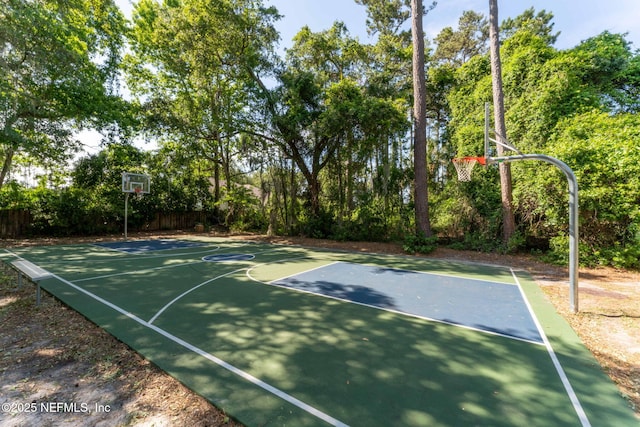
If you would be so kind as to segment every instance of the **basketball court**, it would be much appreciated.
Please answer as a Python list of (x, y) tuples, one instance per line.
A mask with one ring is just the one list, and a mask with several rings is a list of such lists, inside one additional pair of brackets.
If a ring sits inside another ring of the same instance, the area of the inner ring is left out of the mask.
[(0, 254), (4, 263), (25, 258), (53, 275), (40, 285), (246, 426), (281, 425), (308, 426), (370, 426), (374, 425), (429, 426), (489, 425), (494, 426), (562, 426), (637, 425), (632, 411), (566, 322), (557, 314), (528, 274), (511, 268), (410, 257), (341, 252), (220, 239), (203, 238), (176, 240), (170, 239), (8, 249)]

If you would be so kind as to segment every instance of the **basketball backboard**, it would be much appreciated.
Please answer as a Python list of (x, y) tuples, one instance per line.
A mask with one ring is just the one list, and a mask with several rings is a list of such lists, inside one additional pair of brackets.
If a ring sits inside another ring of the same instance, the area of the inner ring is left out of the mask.
[(150, 192), (150, 179), (149, 175), (144, 174), (132, 173), (128, 173), (126, 172), (122, 174), (122, 191), (126, 193), (147, 194)]

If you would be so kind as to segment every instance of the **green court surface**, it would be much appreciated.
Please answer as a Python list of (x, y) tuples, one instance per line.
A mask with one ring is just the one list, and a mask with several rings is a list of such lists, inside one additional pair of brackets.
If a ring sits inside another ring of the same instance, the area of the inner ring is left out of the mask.
[(632, 411), (566, 322), (556, 313), (528, 274), (508, 268), (410, 257), (340, 252), (228, 240), (202, 238), (198, 240), (127, 242), (104, 245), (73, 245), (7, 249), (0, 256), (5, 263), (24, 258), (54, 274), (41, 282), (42, 287), (136, 350), (140, 354), (247, 426), (619, 426), (638, 425)]

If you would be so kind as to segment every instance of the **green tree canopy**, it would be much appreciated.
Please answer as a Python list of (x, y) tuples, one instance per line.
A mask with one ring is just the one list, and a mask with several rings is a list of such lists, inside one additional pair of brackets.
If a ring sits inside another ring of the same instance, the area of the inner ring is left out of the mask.
[(466, 62), (474, 56), (485, 54), (487, 51), (489, 32), (488, 21), (483, 15), (473, 11), (465, 11), (459, 19), (457, 31), (450, 27), (444, 28), (436, 37), (434, 41), (437, 46), (433, 59), (438, 62), (448, 62), (453, 64), (459, 66)]
[(520, 30), (525, 30), (541, 37), (549, 45), (555, 44), (561, 32), (553, 32), (554, 23), (553, 22), (553, 13), (542, 10), (537, 13), (533, 7), (526, 10), (516, 18), (508, 18), (502, 21), (500, 27), (502, 39), (507, 39)]
[[(640, 149), (640, 115), (625, 113), (613, 115), (605, 112), (594, 110), (561, 121), (557, 126), (548, 148), (550, 154), (563, 160), (573, 169), (580, 184), (581, 235), (583, 259), (592, 265), (608, 260), (615, 265), (640, 268)], [(563, 224), (566, 213), (566, 196), (558, 178), (550, 179), (554, 171), (540, 171), (538, 178), (540, 184), (533, 187), (537, 191), (538, 213), (549, 224)], [(563, 226), (560, 230), (561, 241), (567, 234)]]
[(13, 156), (18, 152), (26, 154), (37, 160), (65, 160), (75, 145), (72, 136), (75, 130), (84, 126), (103, 128), (110, 126), (122, 118), (127, 109), (117, 93), (116, 79), (125, 29), (125, 20), (113, 0), (5, 0), (0, 5), (0, 116), (0, 188), (11, 168)]
[[(637, 101), (631, 94), (637, 93), (637, 55), (632, 52), (624, 36), (606, 32), (586, 40), (572, 49), (558, 50), (549, 45), (549, 39), (522, 28), (503, 43), (502, 52), (507, 126), (512, 143), (525, 153), (549, 154), (562, 160), (575, 170), (581, 191), (582, 221), (583, 225), (582, 244), (587, 243), (584, 259), (596, 259), (599, 249), (621, 245), (617, 252), (602, 257), (611, 260), (615, 256), (625, 257), (637, 247), (635, 240), (637, 225), (637, 195), (630, 191), (635, 184), (631, 182), (635, 153), (630, 147), (637, 143), (638, 124), (634, 115), (626, 112), (637, 110)], [(566, 181), (562, 174), (544, 165), (534, 165), (530, 162), (514, 162), (514, 200), (520, 220), (520, 231), (526, 235), (554, 237), (559, 235), (554, 251), (565, 244), (567, 222)], [(458, 149), (458, 155), (477, 155), (482, 152), (482, 105), (491, 99), (487, 57), (477, 56), (456, 70), (454, 87), (449, 95), (452, 120), (447, 124), (454, 144)], [(481, 202), (470, 198), (471, 207), (479, 206)], [(488, 175), (480, 172), (474, 175), (486, 179)]]
[(253, 111), (261, 109), (256, 103), (258, 89), (264, 89), (260, 78), (261, 74), (271, 72), (274, 46), (279, 37), (272, 24), (279, 16), (274, 8), (265, 8), (261, 1), (243, 0), (181, 0), (160, 2), (153, 0), (141, 0), (135, 7), (133, 17), (134, 24), (130, 39), (132, 52), (127, 57), (127, 81), (134, 95), (138, 96), (145, 112), (146, 132), (161, 140), (178, 141), (190, 146), (204, 158), (209, 160), (215, 179), (216, 196), (218, 196), (222, 173), (226, 174), (226, 181), (229, 186), (232, 157), (240, 153), (236, 146), (240, 133), (250, 131), (257, 126)]

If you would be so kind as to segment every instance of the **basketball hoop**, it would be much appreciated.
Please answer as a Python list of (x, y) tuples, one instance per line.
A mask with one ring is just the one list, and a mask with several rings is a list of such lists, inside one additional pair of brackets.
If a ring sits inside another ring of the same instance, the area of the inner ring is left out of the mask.
[(142, 187), (135, 187), (134, 189), (134, 193), (136, 197), (137, 200), (141, 200), (143, 197)]
[(144, 174), (123, 172), (122, 175), (122, 192), (125, 193), (125, 204), (124, 227), (124, 237), (126, 241), (128, 237), (128, 207), (131, 194), (135, 195), (136, 200), (139, 201), (143, 198), (144, 194), (150, 193), (150, 188), (151, 180), (149, 175)]
[(466, 157), (456, 158), (452, 159), (454, 165), (456, 169), (458, 176), (458, 180), (462, 182), (466, 182), (471, 181), (471, 176), (474, 166), (478, 163), (482, 165), (486, 165), (486, 161), (485, 157), (472, 157), (468, 156)]

